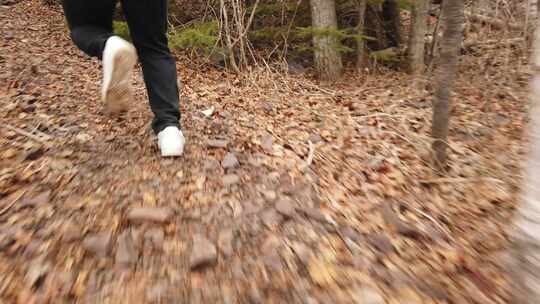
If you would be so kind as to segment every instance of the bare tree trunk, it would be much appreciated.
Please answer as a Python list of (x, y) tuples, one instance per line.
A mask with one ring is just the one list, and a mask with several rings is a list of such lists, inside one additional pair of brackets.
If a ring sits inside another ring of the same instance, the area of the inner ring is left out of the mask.
[[(364, 36), (365, 15), (366, 11), (367, 4), (367, 0), (357, 0), (358, 21), (357, 28), (357, 34), (363, 36)], [(357, 68), (359, 71), (364, 67), (365, 55), (365, 43), (363, 39), (357, 39)]]
[(446, 168), (447, 154), (447, 141), (449, 125), (450, 97), (457, 71), (459, 50), (460, 50), (462, 39), (462, 25), (464, 21), (464, 0), (443, 1), (443, 13), (445, 20), (445, 26), (438, 68), (436, 73), (435, 94), (433, 105), (432, 135), (434, 139), (433, 146), (435, 157), (435, 163), (441, 169)]
[(408, 48), (409, 72), (415, 76), (422, 73), (424, 69), (425, 43), (425, 38), (427, 31), (427, 16), (429, 8), (429, 0), (418, 0), (414, 2), (412, 13), (412, 17)]
[(225, 45), (226, 45), (228, 52), (229, 59), (229, 63), (235, 72), (239, 73), (240, 71), (235, 59), (234, 54), (234, 50), (232, 41), (232, 37), (229, 25), (228, 12), (224, 0), (220, 0), (220, 24), (222, 28), (222, 33), (224, 32)]
[(530, 148), (526, 169), (526, 173), (524, 178), (525, 184), (523, 191), (524, 197), (515, 219), (516, 229), (512, 238), (515, 243), (514, 267), (515, 283), (514, 295), (517, 297), (511, 302), (518, 304), (533, 304), (540, 303), (540, 68), (540, 22), (539, 20), (534, 41), (535, 49), (532, 57), (533, 73), (533, 77), (530, 84), (531, 92), (531, 105), (532, 109), (530, 113), (531, 122), (528, 127)]
[[(332, 35), (322, 35), (316, 34), (313, 36), (314, 52), (314, 59), (316, 68), (320, 78), (324, 81), (330, 81), (338, 79), (341, 76), (343, 67), (340, 53), (338, 51), (335, 46), (337, 44), (336, 37)], [(324, 29), (337, 30), (337, 18), (334, 0), (311, 0), (312, 22), (313, 29)]]

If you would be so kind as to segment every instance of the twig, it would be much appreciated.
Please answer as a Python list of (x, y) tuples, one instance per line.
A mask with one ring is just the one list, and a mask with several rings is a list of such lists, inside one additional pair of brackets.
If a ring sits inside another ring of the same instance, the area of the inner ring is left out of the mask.
[(47, 135), (41, 132), (39, 133), (42, 133), (42, 137), (37, 136), (22, 129), (13, 126), (8, 124), (0, 124), (0, 126), (13, 131), (19, 134), (39, 142), (44, 143), (50, 140), (50, 136)]
[(438, 221), (428, 214), (424, 212), (418, 208), (415, 208), (415, 211), (426, 218), (433, 222), (438, 228), (446, 234), (449, 239), (455, 242), (455, 240), (451, 235), (449, 231), (441, 224)]
[(29, 189), (25, 189), (24, 191), (10, 203), (5, 207), (1, 210), (0, 211), (0, 216), (6, 213), (28, 190)]
[(432, 184), (453, 183), (460, 183), (475, 182), (479, 182), (488, 181), (496, 183), (504, 183), (503, 181), (498, 179), (487, 177), (477, 177), (475, 178), (440, 178), (429, 180), (419, 180), (420, 183), (425, 184)]
[(315, 148), (312, 142), (310, 141), (308, 141), (309, 145), (309, 152), (307, 160), (307, 164), (308, 166), (312, 164), (314, 156)]

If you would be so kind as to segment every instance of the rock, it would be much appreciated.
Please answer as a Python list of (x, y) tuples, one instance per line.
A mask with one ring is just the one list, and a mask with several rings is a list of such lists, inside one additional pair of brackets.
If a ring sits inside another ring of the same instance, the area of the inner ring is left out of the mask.
[(334, 220), (328, 215), (324, 214), (320, 209), (316, 208), (312, 208), (306, 207), (308, 208), (300, 208), (299, 211), (306, 215), (308, 217), (319, 222), (324, 223), (335, 225), (336, 224)]
[(69, 222), (64, 225), (64, 226), (62, 230), (62, 235), (61, 237), (62, 241), (67, 243), (72, 242), (78, 240), (82, 238), (82, 232), (80, 228), (74, 224), (70, 222)]
[(373, 234), (367, 237), (367, 239), (370, 245), (374, 247), (377, 250), (384, 254), (388, 253), (393, 250), (393, 246), (390, 240), (386, 235), (380, 234)]
[(282, 243), (280, 239), (277, 236), (273, 235), (269, 235), (265, 240), (261, 246), (261, 249), (264, 254), (270, 254), (274, 252), (277, 252)]
[(283, 198), (276, 203), (275, 208), (277, 212), (278, 212), (286, 218), (290, 218), (294, 216), (296, 214), (295, 209), (295, 208), (291, 199), (287, 198)]
[(410, 224), (400, 219), (397, 214), (393, 209), (391, 203), (386, 203), (382, 205), (381, 214), (383, 219), (390, 228), (396, 232), (406, 237), (417, 239), (421, 238), (422, 236), (421, 232)]
[(227, 229), (225, 230), (220, 232), (218, 239), (218, 245), (219, 249), (224, 255), (228, 257), (232, 255), (233, 253), (233, 249), (232, 242), (234, 237), (232, 229)]
[(131, 229), (131, 235), (133, 242), (134, 243), (136, 247), (140, 247), (141, 242), (142, 244), (143, 232), (142, 228), (138, 227), (135, 227)]
[(110, 250), (111, 234), (106, 232), (96, 234), (92, 235), (86, 237), (83, 242), (82, 245), (85, 250), (99, 257), (106, 257)]
[(354, 303), (361, 304), (385, 304), (385, 301), (383, 297), (379, 291), (373, 288), (369, 287), (363, 287), (354, 294), (353, 297)]
[(311, 134), (308, 139), (310, 141), (314, 144), (318, 143), (323, 141), (322, 137), (318, 134)]
[(118, 238), (118, 246), (115, 258), (116, 264), (122, 267), (125, 267), (136, 263), (138, 259), (139, 253), (133, 241), (131, 232), (129, 230), (123, 232)]
[(221, 164), (224, 169), (230, 169), (235, 168), (239, 166), (239, 162), (235, 155), (234, 154), (229, 152), (230, 153), (227, 153), (223, 160)]
[(248, 294), (248, 303), (253, 304), (261, 304), (265, 302), (263, 299), (263, 298), (258, 289), (256, 286), (252, 286), (249, 291)]
[(262, 109), (263, 107), (264, 111), (268, 112), (272, 112), (273, 110), (273, 105), (269, 102), (263, 102), (262, 105)]
[(26, 152), (24, 156), (24, 160), (30, 161), (39, 159), (44, 153), (45, 152), (43, 148), (41, 147), (33, 147)]
[(203, 165), (203, 170), (206, 171), (210, 171), (214, 170), (218, 168), (220, 164), (218, 160), (214, 159), (206, 159)]
[(283, 268), (283, 263), (281, 262), (281, 258), (277, 251), (275, 251), (268, 254), (267, 254), (263, 257), (263, 261), (264, 265), (268, 268), (270, 272), (277, 272), (282, 270)]
[(43, 281), (42, 279), (46, 276), (52, 266), (48, 263), (44, 262), (43, 259), (37, 259), (37, 260), (31, 263), (25, 276), (25, 280), (28, 285), (33, 287), (38, 285)]
[(277, 198), (277, 193), (275, 191), (271, 190), (264, 190), (262, 191), (263, 197), (264, 197), (266, 201), (271, 202), (275, 201)]
[(303, 300), (303, 303), (306, 304), (319, 304), (319, 302), (314, 298), (310, 296), (306, 296)]
[(261, 146), (266, 153), (271, 154), (273, 151), (273, 140), (271, 135), (269, 134), (265, 134), (262, 139), (261, 142)]
[(84, 143), (89, 141), (92, 137), (88, 134), (82, 133), (80, 133), (75, 136), (75, 139), (81, 143)]
[(299, 75), (307, 73), (307, 69), (300, 63), (296, 62), (293, 61), (293, 62), (288, 63), (288, 72), (291, 74), (295, 75)]
[(1, 252), (7, 249), (16, 242), (12, 235), (4, 234), (0, 234), (0, 252)]
[(357, 243), (358, 242), (363, 240), (363, 236), (355, 229), (353, 227), (347, 226), (342, 229), (341, 228), (341, 233), (346, 237)]
[(240, 178), (238, 175), (232, 174), (227, 174), (222, 177), (222, 182), (224, 186), (231, 186), (236, 184), (240, 182)]
[(49, 203), (50, 199), (51, 191), (49, 190), (38, 194), (38, 195), (28, 199), (22, 201), (19, 205), (19, 209), (26, 208), (31, 208), (43, 206), (45, 204)]
[(165, 282), (161, 282), (151, 287), (146, 290), (146, 298), (148, 302), (153, 303), (161, 303), (164, 298), (166, 298), (167, 293), (168, 291), (168, 287), (166, 283)]
[(225, 148), (228, 146), (229, 142), (226, 140), (212, 139), (214, 140), (208, 140), (207, 145), (211, 148)]
[(153, 228), (147, 231), (146, 230), (144, 237), (146, 242), (152, 246), (153, 248), (158, 250), (162, 249), (164, 241), (164, 232), (162, 229), (158, 228)]
[(300, 242), (298, 242), (294, 241), (293, 243), (292, 241), (291, 247), (296, 255), (299, 259), (304, 265), (308, 265), (309, 262), (313, 255), (313, 254), (310, 248), (306, 245)]
[(240, 260), (236, 260), (232, 265), (231, 270), (232, 278), (236, 280), (240, 280), (244, 278), (245, 276), (244, 271), (242, 266), (242, 262)]
[(162, 223), (166, 223), (170, 221), (173, 215), (173, 211), (171, 209), (163, 207), (136, 207), (129, 210), (127, 214), (127, 220), (134, 222), (149, 222)]
[(261, 219), (264, 224), (267, 228), (272, 230), (277, 228), (281, 223), (283, 219), (281, 215), (274, 210), (267, 210), (261, 215)]
[(365, 164), (368, 168), (376, 172), (379, 172), (384, 170), (386, 166), (385, 167), (384, 159), (380, 157), (373, 157), (369, 159), (368, 159)]
[(195, 235), (193, 238), (193, 243), (192, 252), (190, 258), (190, 266), (192, 270), (201, 267), (212, 265), (217, 262), (217, 251), (215, 245), (202, 235)]
[(33, 240), (29, 242), (24, 250), (24, 251), (23, 255), (26, 257), (30, 257), (34, 256), (40, 251), (40, 247), (41, 247), (43, 243), (39, 240)]

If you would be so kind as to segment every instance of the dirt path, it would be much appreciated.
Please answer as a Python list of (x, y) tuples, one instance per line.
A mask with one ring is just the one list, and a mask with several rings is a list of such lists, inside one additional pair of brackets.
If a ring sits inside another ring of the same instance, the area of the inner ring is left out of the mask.
[[(0, 303), (386, 303), (506, 303), (508, 299), (507, 280), (499, 265), (506, 254), (505, 229), (513, 210), (519, 183), (520, 140), (524, 106), (511, 98), (524, 98), (519, 92), (499, 99), (495, 124), (483, 124), (481, 92), (470, 88), (464, 80), (458, 94), (462, 101), (454, 110), (452, 168), (448, 178), (436, 177), (427, 163), (430, 103), (426, 93), (406, 90), (406, 76), (390, 74), (363, 79), (328, 89), (320, 88), (302, 76), (280, 77), (262, 70), (241, 78), (210, 68), (197, 69), (182, 58), (177, 65), (183, 82), (182, 123), (189, 143), (184, 158), (166, 161), (158, 157), (155, 140), (148, 127), (150, 117), (140, 73), (132, 79), (137, 92), (128, 116), (113, 120), (101, 114), (97, 93), (100, 79), (100, 63), (84, 56), (67, 37), (61, 12), (42, 7), (37, 0), (0, 7), (0, 146)], [(215, 113), (209, 118), (200, 112), (214, 105)]]

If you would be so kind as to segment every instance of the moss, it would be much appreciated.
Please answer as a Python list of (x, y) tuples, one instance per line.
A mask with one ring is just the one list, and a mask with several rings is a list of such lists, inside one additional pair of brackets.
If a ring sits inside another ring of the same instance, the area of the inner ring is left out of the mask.
[(259, 29), (250, 31), (248, 35), (250, 41), (255, 43), (268, 42), (276, 40), (282, 40), (282, 35), (286, 34), (288, 27), (264, 27)]
[(131, 41), (131, 39), (129, 29), (127, 23), (123, 21), (113, 21), (113, 32), (117, 35), (129, 41)]
[(211, 21), (209, 22), (197, 23), (187, 28), (177, 31), (172, 31), (168, 34), (169, 44), (170, 48), (191, 49), (189, 48), (205, 49), (209, 49), (215, 46), (218, 40), (219, 28), (217, 21)]
[(370, 53), (370, 57), (375, 60), (382, 63), (392, 64), (400, 62), (401, 58), (400, 57), (397, 49), (395, 48), (388, 48), (383, 50), (375, 51)]
[(412, 7), (415, 0), (397, 0), (397, 2), (399, 9), (406, 10), (411, 10)]
[(324, 28), (304, 27), (298, 27), (296, 35), (299, 37), (307, 38), (310, 37), (316, 37), (327, 36), (335, 38), (336, 43), (334, 43), (331, 47), (342, 53), (348, 53), (354, 51), (354, 49), (347, 46), (345, 41), (357, 40), (372, 40), (374, 38), (363, 35), (357, 34), (357, 33), (355, 28), (337, 29)]

